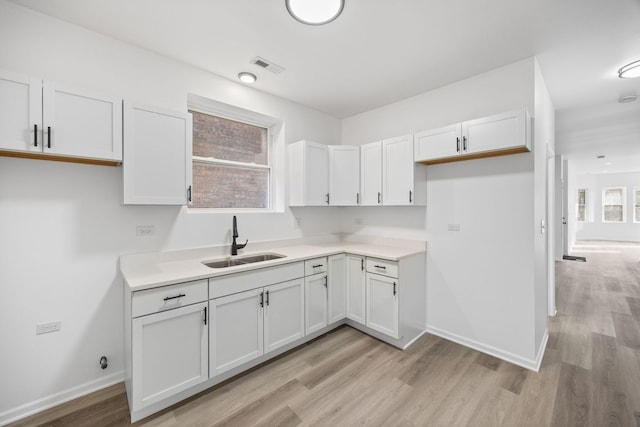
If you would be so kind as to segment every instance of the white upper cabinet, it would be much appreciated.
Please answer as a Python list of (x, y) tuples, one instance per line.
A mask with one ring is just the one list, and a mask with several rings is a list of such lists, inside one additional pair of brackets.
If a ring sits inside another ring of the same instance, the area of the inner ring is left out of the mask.
[(415, 144), (414, 149), (415, 161), (427, 164), (431, 164), (525, 152), (530, 151), (531, 147), (530, 136), (530, 119), (525, 109), (519, 109), (437, 129), (420, 132), (415, 134)]
[(88, 159), (98, 163), (118, 163), (122, 161), (122, 99), (78, 88), (74, 88), (0, 70), (0, 149), (6, 155), (10, 155), (58, 160), (79, 161), (76, 159)]
[(360, 204), (360, 147), (356, 146), (340, 145), (333, 145), (328, 147), (329, 151), (329, 205), (346, 206), (354, 206)]
[(124, 204), (169, 205), (186, 205), (190, 200), (191, 193), (192, 137), (192, 114), (165, 110), (154, 107), (135, 105), (125, 100), (124, 105), (124, 160), (123, 164), (124, 184)]
[(42, 152), (42, 81), (33, 79), (31, 77), (4, 71), (0, 71), (0, 149), (5, 150)]
[(105, 95), (82, 89), (73, 88), (45, 81), (43, 88), (43, 152), (57, 155), (122, 161), (122, 99)]
[(329, 204), (329, 161), (328, 146), (308, 141), (299, 141), (288, 146), (289, 160), (289, 204), (292, 206), (320, 206)]
[(360, 158), (361, 162), (360, 171), (361, 176), (360, 181), (360, 187), (361, 195), (360, 204), (366, 206), (376, 206), (382, 204), (382, 142), (378, 141), (371, 143), (365, 144), (360, 147)]
[(396, 206), (403, 205), (424, 205), (426, 201), (426, 171), (419, 165), (415, 165), (413, 157), (413, 134), (405, 136), (382, 140), (382, 205), (392, 205)]
[(415, 159), (436, 159), (449, 158), (459, 154), (462, 146), (462, 128), (461, 124), (457, 124), (418, 133), (414, 136), (415, 141), (414, 151)]

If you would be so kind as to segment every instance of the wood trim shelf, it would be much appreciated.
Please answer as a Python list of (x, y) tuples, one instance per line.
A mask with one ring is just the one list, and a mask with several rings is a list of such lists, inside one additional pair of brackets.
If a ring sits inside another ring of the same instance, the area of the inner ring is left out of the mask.
[(88, 164), (104, 166), (118, 166), (122, 163), (120, 161), (104, 160), (88, 158), (70, 157), (46, 154), (41, 153), (25, 152), (4, 151), (0, 150), (0, 156), (7, 157), (21, 158), (53, 161), (83, 164)]

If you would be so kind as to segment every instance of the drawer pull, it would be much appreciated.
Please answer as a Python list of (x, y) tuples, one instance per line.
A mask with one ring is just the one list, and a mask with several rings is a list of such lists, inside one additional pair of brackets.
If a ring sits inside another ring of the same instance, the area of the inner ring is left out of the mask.
[(266, 291), (266, 304), (268, 307), (270, 303), (269, 302), (269, 291)]
[(396, 282), (393, 282), (393, 295), (395, 296), (397, 292), (396, 291), (396, 286), (397, 286)]
[(260, 295), (260, 307), (264, 307), (264, 292), (261, 292)]
[(375, 268), (386, 270), (386, 266), (374, 265), (374, 269)]
[(165, 296), (164, 301), (174, 300), (172, 299), (178, 299), (186, 296), (186, 295), (182, 293), (175, 296), (170, 297), (166, 297)]
[(207, 325), (207, 308), (205, 305), (204, 310), (204, 325)]
[(315, 268), (313, 269), (323, 267), (323, 264), (319, 264), (317, 265), (313, 265), (312, 268)]
[(37, 147), (38, 145), (38, 125), (36, 124), (34, 124), (34, 146)]

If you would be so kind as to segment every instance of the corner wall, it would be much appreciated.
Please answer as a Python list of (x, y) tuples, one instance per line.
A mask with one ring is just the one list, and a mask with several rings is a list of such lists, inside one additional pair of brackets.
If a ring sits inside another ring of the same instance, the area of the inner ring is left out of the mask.
[[(419, 238), (428, 240), (427, 267), (427, 324), (431, 332), (535, 370), (540, 346), (536, 334), (536, 273), (534, 237), (536, 217), (534, 210), (537, 199), (533, 152), (493, 158), (471, 160), (427, 167), (427, 207), (385, 208), (344, 208), (343, 232)], [(518, 108), (526, 107), (532, 115), (536, 113), (535, 84), (535, 59), (529, 58), (403, 101), (345, 119), (342, 123), (342, 144), (361, 144), (399, 135), (425, 130)], [(461, 224), (461, 232), (448, 232), (448, 224)], [(546, 316), (546, 300), (543, 309)]]

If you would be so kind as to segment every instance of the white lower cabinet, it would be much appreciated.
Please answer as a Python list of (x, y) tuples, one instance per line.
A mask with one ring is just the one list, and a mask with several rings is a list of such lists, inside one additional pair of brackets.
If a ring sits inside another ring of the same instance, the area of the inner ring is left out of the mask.
[(346, 254), (328, 256), (328, 323), (330, 324), (341, 320), (346, 317)]
[(210, 301), (211, 320), (210, 335), (210, 373), (212, 377), (263, 355), (263, 324), (262, 289), (256, 289), (216, 299)]
[(327, 272), (305, 277), (305, 334), (310, 334), (327, 326), (328, 288)]
[(264, 330), (264, 341), (265, 353), (275, 350), (285, 345), (304, 337), (305, 333), (304, 322), (304, 283), (302, 279), (298, 279), (287, 282), (273, 285), (264, 288), (265, 295)]
[(399, 338), (398, 333), (398, 279), (375, 274), (367, 273), (366, 278), (366, 326), (372, 329), (390, 336), (394, 338)]
[[(134, 312), (145, 307), (157, 307), (170, 307), (164, 311), (145, 313), (130, 320), (130, 359), (126, 362), (132, 374), (128, 387), (131, 410), (137, 411), (182, 391), (186, 390), (208, 379), (208, 347), (207, 342), (208, 320), (206, 296), (206, 281), (201, 281), (189, 286), (177, 285), (161, 288), (167, 291), (164, 295), (156, 290), (140, 292), (140, 298), (134, 297)], [(204, 296), (205, 301), (188, 305), (181, 305), (189, 299)]]
[(365, 258), (361, 256), (346, 254), (346, 285), (347, 307), (346, 317), (358, 323), (365, 324)]
[(211, 317), (209, 358), (210, 362), (210, 376), (213, 377), (248, 362), (298, 339), (304, 337), (304, 319), (303, 315), (304, 289), (302, 278), (247, 291), (216, 299), (210, 300)]

